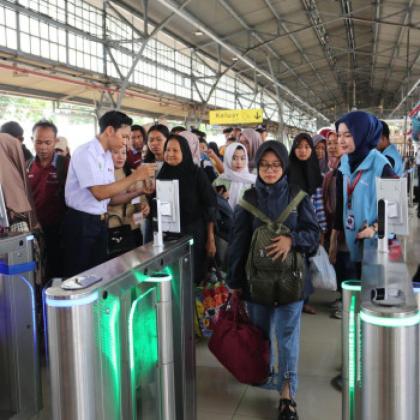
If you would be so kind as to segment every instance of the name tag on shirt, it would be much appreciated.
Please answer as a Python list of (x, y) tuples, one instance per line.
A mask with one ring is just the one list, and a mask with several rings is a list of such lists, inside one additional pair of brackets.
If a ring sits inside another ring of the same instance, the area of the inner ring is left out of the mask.
[(349, 212), (347, 216), (346, 222), (346, 226), (345, 226), (347, 230), (354, 231), (355, 229), (355, 218), (353, 213), (351, 212)]

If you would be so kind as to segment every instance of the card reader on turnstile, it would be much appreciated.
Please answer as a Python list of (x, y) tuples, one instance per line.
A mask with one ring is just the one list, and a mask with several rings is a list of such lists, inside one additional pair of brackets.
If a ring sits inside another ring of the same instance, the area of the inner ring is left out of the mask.
[(403, 291), (397, 288), (393, 287), (383, 287), (379, 288), (375, 288), (371, 290), (371, 299), (374, 304), (387, 307), (400, 306), (405, 303), (405, 296)]

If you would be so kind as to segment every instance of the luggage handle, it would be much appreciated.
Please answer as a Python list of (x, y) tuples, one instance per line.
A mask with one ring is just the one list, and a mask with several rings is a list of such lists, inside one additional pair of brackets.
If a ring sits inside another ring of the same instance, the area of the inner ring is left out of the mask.
[(250, 321), (244, 307), (243, 301), (235, 294), (230, 293), (224, 307), (225, 312), (231, 310), (235, 327), (236, 329), (239, 323), (245, 323)]

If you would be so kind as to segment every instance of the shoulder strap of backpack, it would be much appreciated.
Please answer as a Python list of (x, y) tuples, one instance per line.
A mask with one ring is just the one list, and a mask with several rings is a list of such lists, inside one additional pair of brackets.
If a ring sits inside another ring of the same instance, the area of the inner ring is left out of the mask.
[(260, 210), (256, 207), (243, 198), (241, 198), (238, 203), (239, 205), (250, 213), (254, 216), (259, 219), (264, 223), (267, 224), (271, 224), (272, 220)]
[(290, 214), (300, 203), (307, 194), (304, 191), (300, 190), (294, 197), (285, 209), (276, 220), (276, 223), (281, 224), (282, 224), (286, 221)]

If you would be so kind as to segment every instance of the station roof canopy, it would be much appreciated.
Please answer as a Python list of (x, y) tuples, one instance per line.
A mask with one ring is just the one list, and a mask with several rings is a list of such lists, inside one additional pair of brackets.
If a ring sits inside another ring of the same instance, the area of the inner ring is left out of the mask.
[[(118, 105), (133, 111), (147, 111), (154, 115), (184, 116), (193, 112), (201, 112), (201, 117), (210, 108), (219, 106), (218, 98), (235, 107), (241, 92), (233, 92), (233, 81), (217, 99), (215, 91), (216, 82), (208, 82), (204, 90), (207, 101), (197, 94), (199, 79), (220, 80), (224, 73), (239, 75), (245, 84), (261, 87), (270, 93), (266, 103), (274, 116), (281, 101), (287, 103), (289, 114), (300, 108), (309, 120), (316, 119), (324, 125), (353, 108), (367, 110), (383, 118), (400, 117), (413, 107), (420, 95), (420, 0), (113, 0), (0, 0), (0, 91), (43, 96), (58, 100), (74, 100), (91, 104), (109, 100), (110, 106)], [(136, 57), (139, 51), (147, 56), (147, 39), (158, 38), (172, 48), (171, 76), (177, 89), (163, 88), (166, 76), (156, 70), (160, 64), (147, 57)], [(214, 73), (210, 76), (193, 74), (193, 54), (212, 61)], [(113, 35), (108, 21), (103, 16), (119, 17), (120, 21), (113, 26), (122, 27), (121, 21), (132, 26), (129, 35)], [(37, 22), (34, 31), (29, 23), (37, 20), (47, 27), (48, 43), (38, 31)], [(155, 77), (154, 85), (132, 80), (146, 80), (145, 69), (149, 66)], [(186, 64), (177, 62), (176, 57), (184, 48)], [(51, 49), (61, 50), (63, 44), (67, 51), (52, 58)], [(12, 43), (12, 31), (22, 33)], [(136, 68), (136, 74), (131, 73), (130, 65)], [(255, 97), (244, 108), (255, 103)], [(75, 22), (69, 23), (67, 17), (72, 17)], [(123, 61), (116, 64), (115, 56)], [(15, 19), (15, 12), (23, 18)], [(29, 29), (22, 28), (25, 21)], [(63, 36), (54, 35), (59, 30)]]
[[(187, 43), (215, 58), (221, 57), (223, 63), (252, 77), (258, 77), (263, 83), (272, 84), (273, 80), (277, 83), (281, 95), (289, 96), (289, 90), (312, 106), (332, 119), (354, 107), (382, 115), (391, 113), (420, 78), (420, 0), (189, 0), (125, 0), (121, 2), (144, 15), (146, 9), (151, 22), (159, 23), (171, 13), (177, 13), (166, 29)], [(405, 107), (400, 107), (400, 116)]]

